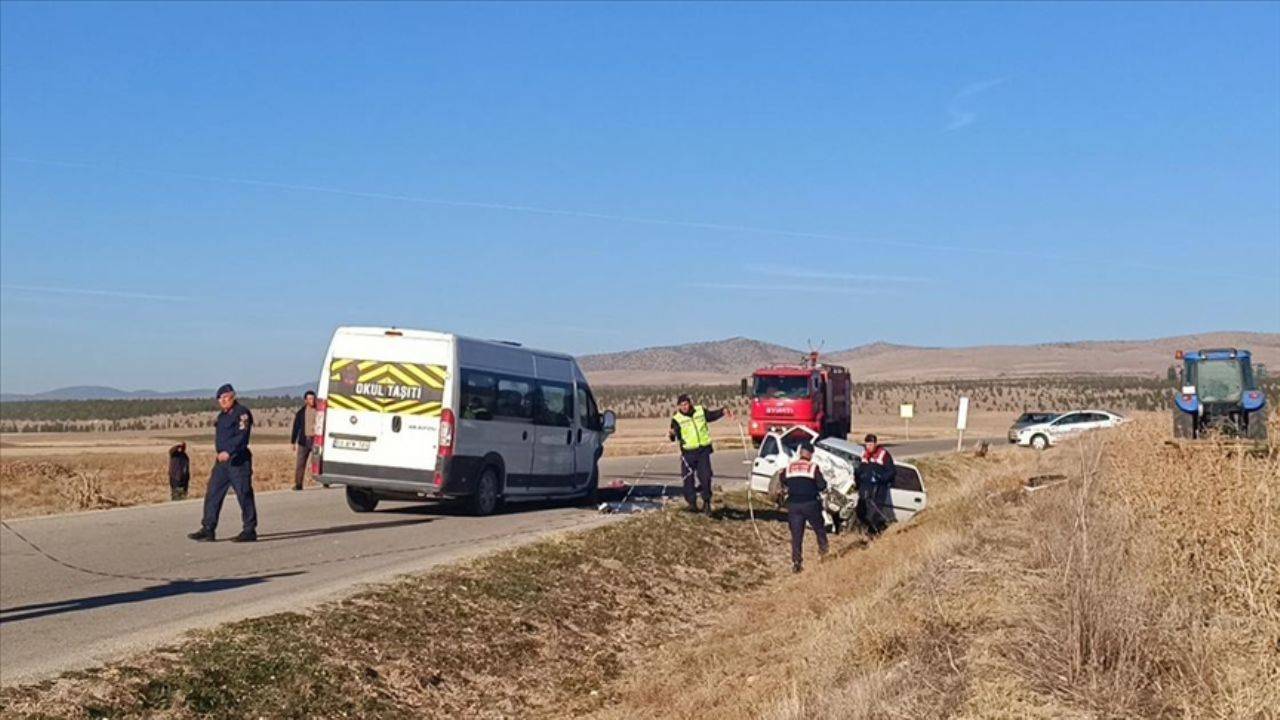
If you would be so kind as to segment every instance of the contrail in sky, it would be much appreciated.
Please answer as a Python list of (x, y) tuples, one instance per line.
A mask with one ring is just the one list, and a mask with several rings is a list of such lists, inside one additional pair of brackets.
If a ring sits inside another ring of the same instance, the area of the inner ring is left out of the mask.
[(186, 297), (111, 290), (104, 290), (77, 288), (6, 284), (0, 284), (0, 289), (40, 293), (92, 296), (117, 298), (184, 302), (191, 299)]
[(952, 118), (945, 130), (953, 131), (972, 124), (978, 117), (976, 112), (968, 108), (971, 99), (1005, 82), (1006, 78), (997, 78), (969, 84), (960, 89), (953, 97), (948, 107), (948, 113)]
[[(963, 253), (993, 257), (1021, 258), (1041, 261), (1096, 265), (1097, 259), (1038, 252), (913, 242), (872, 238), (858, 238), (834, 234), (720, 223), (623, 215), (502, 203), (443, 199), (391, 193), (363, 191), (321, 186), (160, 170), (153, 170), (79, 162), (11, 157), (12, 161), (30, 164), (122, 172), (273, 189), (318, 193), (348, 197), (382, 200), (443, 207), (492, 210), (548, 216), (580, 218), (623, 223), (675, 227), (772, 236), (930, 251)], [(1177, 268), (1107, 260), (1106, 267), (1159, 272), (1180, 272)], [(1204, 272), (1203, 276), (1245, 279), (1257, 281), (1263, 279), (1250, 275)]]

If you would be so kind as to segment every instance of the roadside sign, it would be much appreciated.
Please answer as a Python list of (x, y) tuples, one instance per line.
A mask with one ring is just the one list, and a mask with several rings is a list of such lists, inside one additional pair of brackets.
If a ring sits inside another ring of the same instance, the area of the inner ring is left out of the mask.
[(967, 423), (967, 418), (969, 406), (969, 398), (962, 396), (959, 399), (956, 427), (958, 431), (957, 446), (957, 452), (961, 451), (963, 446), (963, 438)]
[(904, 419), (905, 436), (907, 440), (910, 440), (909, 427), (909, 421), (914, 415), (914, 404), (906, 403), (900, 405), (900, 417)]

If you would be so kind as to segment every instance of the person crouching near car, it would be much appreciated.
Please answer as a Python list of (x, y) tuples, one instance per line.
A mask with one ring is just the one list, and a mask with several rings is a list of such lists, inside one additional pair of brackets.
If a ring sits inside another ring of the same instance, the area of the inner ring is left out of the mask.
[(185, 499), (188, 493), (190, 477), (190, 461), (186, 449), (186, 445), (185, 442), (174, 445), (168, 451), (169, 458), (168, 473), (172, 501)]
[(817, 538), (819, 554), (824, 557), (828, 551), (828, 542), (819, 495), (828, 487), (819, 467), (812, 461), (813, 445), (805, 441), (799, 448), (797, 457), (783, 471), (781, 479), (786, 488), (787, 498), (788, 523), (790, 532), (793, 572), (801, 573), (803, 561), (802, 551), (805, 523), (810, 524)]
[(877, 435), (867, 434), (864, 439), (864, 451), (855, 474), (859, 497), (856, 515), (872, 537), (880, 534), (894, 520), (890, 496), (890, 490), (897, 472), (892, 457), (884, 447), (879, 445)]

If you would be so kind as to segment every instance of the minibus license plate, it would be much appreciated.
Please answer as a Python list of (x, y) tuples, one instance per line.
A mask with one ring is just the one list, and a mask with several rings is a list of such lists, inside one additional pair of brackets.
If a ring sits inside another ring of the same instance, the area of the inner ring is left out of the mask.
[(341, 449), (361, 451), (368, 451), (371, 443), (367, 440), (362, 440), (339, 438), (335, 438), (333, 442), (335, 449)]

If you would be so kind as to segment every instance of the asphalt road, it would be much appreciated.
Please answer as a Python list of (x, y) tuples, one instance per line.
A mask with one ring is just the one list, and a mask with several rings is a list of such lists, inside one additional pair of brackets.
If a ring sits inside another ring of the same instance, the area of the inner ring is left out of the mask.
[[(175, 638), (183, 632), (241, 618), (303, 608), (350, 593), (365, 584), (563, 532), (615, 521), (622, 516), (601, 514), (589, 506), (518, 506), (499, 515), (476, 519), (451, 506), (384, 502), (374, 514), (355, 514), (347, 508), (340, 488), (258, 493), (259, 543), (191, 543), (184, 535), (199, 526), (200, 500), (9, 521), (12, 528), (0, 528), (0, 683), (7, 685), (41, 679), (64, 671), (92, 666)], [(602, 466), (602, 487), (616, 481), (633, 482), (644, 472), (643, 485), (679, 484), (678, 460), (670, 455), (604, 459)], [(725, 449), (714, 456), (718, 481), (725, 487), (739, 486), (747, 473), (740, 450)], [(954, 439), (906, 442), (894, 451), (899, 458), (954, 449)], [(231, 496), (224, 506), (220, 536), (228, 539), (239, 530), (238, 506)], [(17, 538), (15, 530), (49, 554), (80, 569), (60, 565)]]

